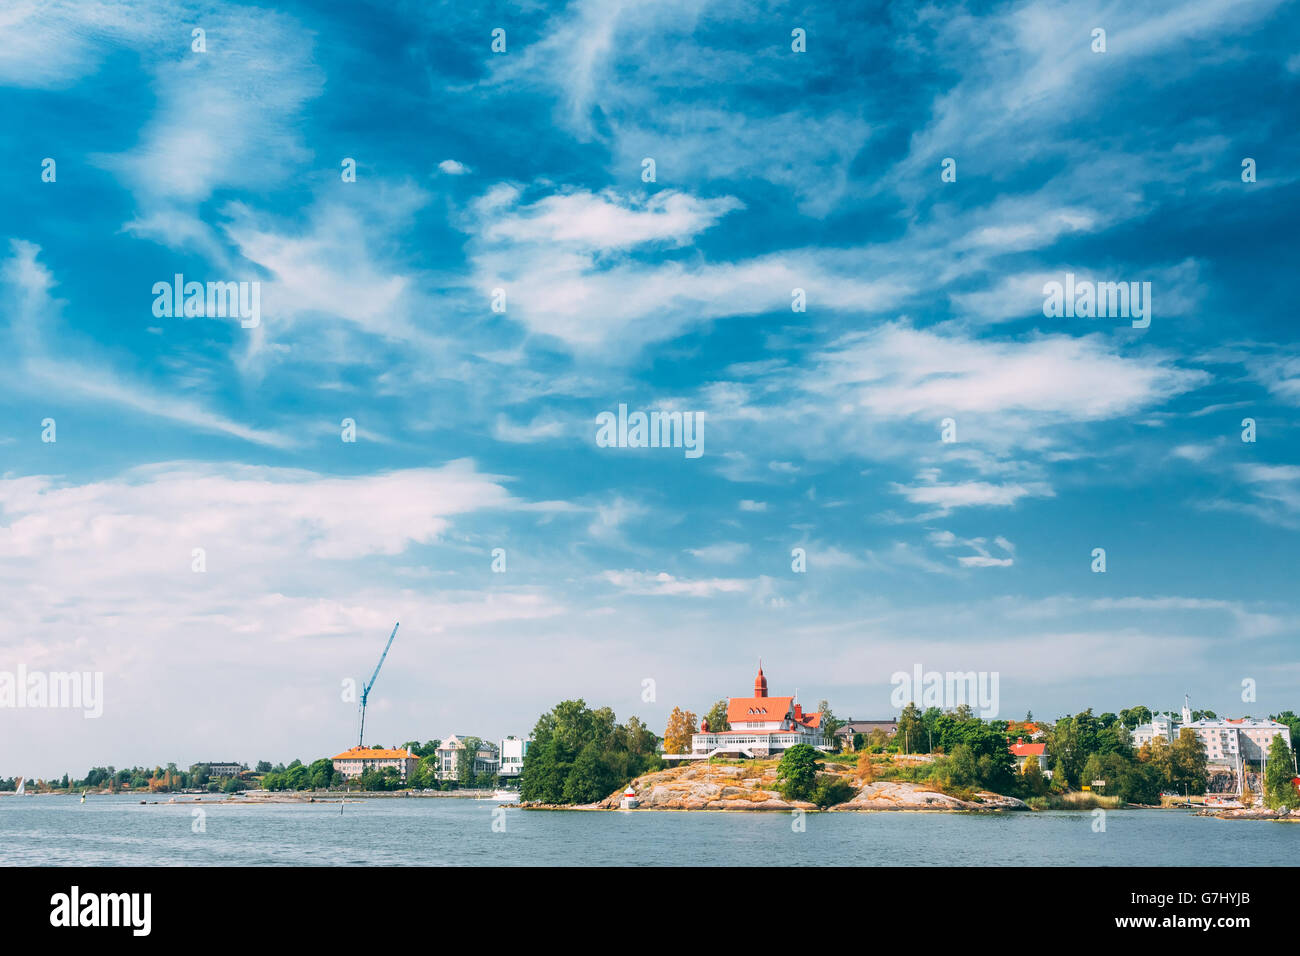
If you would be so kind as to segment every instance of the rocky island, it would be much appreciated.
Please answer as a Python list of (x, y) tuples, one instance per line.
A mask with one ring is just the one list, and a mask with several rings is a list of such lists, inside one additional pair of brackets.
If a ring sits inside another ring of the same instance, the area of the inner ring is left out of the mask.
[[(777, 759), (729, 763), (693, 763), (648, 773), (634, 779), (630, 786), (637, 796), (638, 810), (785, 811), (820, 809), (813, 802), (783, 799), (777, 787)], [(1029, 809), (1020, 799), (981, 791), (968, 800), (943, 793), (932, 785), (897, 781), (861, 781), (851, 766), (827, 764), (823, 772), (843, 778), (853, 795), (850, 799), (821, 809), (832, 811), (918, 811), (979, 812)], [(573, 806), (522, 804), (525, 809), (620, 810), (625, 790), (621, 789), (596, 803)]]

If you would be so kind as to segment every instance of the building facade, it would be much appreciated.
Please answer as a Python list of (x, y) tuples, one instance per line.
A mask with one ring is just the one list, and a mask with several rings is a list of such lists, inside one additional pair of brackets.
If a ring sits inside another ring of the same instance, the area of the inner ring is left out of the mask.
[(245, 765), (237, 762), (209, 762), (205, 764), (208, 768), (209, 777), (233, 777), (237, 776), (242, 772), (248, 769)]
[(1027, 762), (1033, 760), (1037, 761), (1040, 770), (1045, 776), (1050, 778), (1051, 773), (1048, 769), (1048, 762), (1045, 743), (1026, 742), (1023, 738), (1017, 738), (1016, 742), (1008, 748), (1015, 762), (1017, 772), (1023, 773)]
[(1189, 704), (1185, 702), (1180, 719), (1170, 714), (1155, 715), (1149, 723), (1141, 725), (1133, 731), (1133, 746), (1138, 749), (1158, 736), (1172, 743), (1183, 728), (1193, 730), (1205, 753), (1208, 764), (1237, 767), (1243, 762), (1261, 763), (1266, 757), (1274, 736), (1279, 735), (1291, 747), (1290, 728), (1285, 724), (1262, 718), (1221, 718), (1193, 720)]
[(831, 750), (832, 746), (821, 729), (821, 713), (804, 713), (796, 697), (768, 697), (768, 685), (760, 663), (752, 697), (728, 698), (727, 720), (731, 730), (715, 731), (708, 726), (707, 720), (702, 721), (699, 732), (693, 735), (690, 754), (665, 754), (665, 759), (704, 759), (717, 755), (764, 757), (780, 753), (797, 744), (807, 744), (823, 751)]
[[(470, 735), (453, 735), (442, 741), (436, 752), (437, 779), (442, 780), (459, 780), (461, 761), (467, 758), (466, 740), (470, 739)], [(489, 741), (480, 739), (477, 749), (473, 756), (473, 765), (470, 772), (471, 778), (483, 773), (499, 773), (500, 761), (497, 745)]]
[(836, 730), (834, 736), (844, 750), (851, 751), (856, 750), (854, 742), (859, 733), (863, 738), (869, 738), (875, 730), (881, 731), (887, 739), (891, 739), (897, 733), (897, 719), (887, 720), (849, 720)]
[(508, 736), (498, 742), (499, 774), (502, 778), (516, 778), (521, 774), (524, 759), (532, 739), (520, 739), (512, 736)]
[(354, 747), (332, 758), (334, 769), (346, 778), (357, 778), (366, 770), (381, 770), (387, 767), (395, 768), (403, 781), (409, 779), (417, 764), (419, 758), (409, 750), (368, 747)]

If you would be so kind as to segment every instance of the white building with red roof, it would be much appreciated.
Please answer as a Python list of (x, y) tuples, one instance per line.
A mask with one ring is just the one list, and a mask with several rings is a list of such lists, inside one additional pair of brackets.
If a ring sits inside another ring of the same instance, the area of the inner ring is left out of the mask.
[(699, 733), (693, 734), (691, 754), (663, 755), (669, 759), (703, 759), (712, 756), (764, 757), (780, 753), (797, 744), (806, 744), (827, 752), (833, 748), (823, 732), (821, 713), (805, 713), (795, 697), (772, 697), (768, 695), (768, 685), (760, 663), (759, 670), (755, 679), (753, 697), (728, 698), (727, 713), (728, 730), (716, 730), (708, 726), (707, 720), (702, 721)]
[(1016, 742), (1008, 748), (1016, 763), (1016, 770), (1023, 773), (1026, 763), (1031, 759), (1036, 761), (1044, 775), (1050, 777), (1051, 773), (1048, 769), (1045, 743), (1039, 742), (1026, 742), (1021, 738), (1017, 738)]

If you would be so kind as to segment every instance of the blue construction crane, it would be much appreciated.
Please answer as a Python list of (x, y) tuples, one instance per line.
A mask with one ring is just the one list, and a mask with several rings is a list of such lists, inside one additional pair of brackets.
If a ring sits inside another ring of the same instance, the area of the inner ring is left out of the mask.
[(400, 621), (395, 625), (377, 665), (368, 683), (363, 686), (360, 701), (360, 726), (358, 742), (358, 748), (363, 745), (365, 713), (369, 692), (373, 687), (383, 663), (396, 635)]

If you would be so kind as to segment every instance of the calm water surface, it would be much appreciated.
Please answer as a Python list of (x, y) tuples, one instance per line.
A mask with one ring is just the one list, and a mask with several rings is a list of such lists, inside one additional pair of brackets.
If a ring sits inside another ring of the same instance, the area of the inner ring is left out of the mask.
[(547, 865), (739, 865), (780, 862), (792, 865), (1294, 865), (1300, 861), (1300, 825), (1197, 817), (1183, 811), (1108, 811), (1105, 832), (1094, 832), (1091, 813), (1055, 812), (974, 815), (902, 812), (807, 814), (805, 832), (794, 832), (785, 813), (571, 812), (504, 810), (505, 833), (492, 830), (495, 802), (463, 799), (383, 799), (347, 804), (340, 816), (338, 804), (252, 805), (204, 804), (206, 832), (192, 833), (194, 803), (142, 805), (132, 796), (91, 796), (81, 805), (77, 796), (0, 797), (0, 864), (17, 865)]

